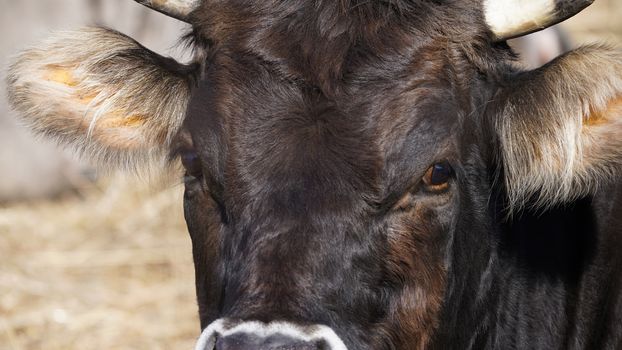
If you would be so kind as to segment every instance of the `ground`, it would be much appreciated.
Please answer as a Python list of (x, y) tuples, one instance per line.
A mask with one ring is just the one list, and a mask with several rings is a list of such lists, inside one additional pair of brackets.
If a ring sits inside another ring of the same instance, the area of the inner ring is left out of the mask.
[(199, 330), (194, 291), (194, 282), (190, 243), (182, 217), (182, 185), (153, 185), (117, 178), (82, 190), (80, 195), (71, 195), (59, 200), (17, 204), (0, 210), (0, 349), (46, 349), (51, 350), (84, 349), (191, 349)]

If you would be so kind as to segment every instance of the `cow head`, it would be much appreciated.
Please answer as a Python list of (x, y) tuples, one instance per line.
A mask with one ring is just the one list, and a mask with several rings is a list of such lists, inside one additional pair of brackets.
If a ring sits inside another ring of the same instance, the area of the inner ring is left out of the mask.
[(467, 1), (140, 1), (192, 24), (189, 38), (197, 56), (188, 66), (157, 55), (120, 33), (98, 27), (60, 34), (21, 55), (9, 73), (10, 99), (34, 130), (59, 140), (107, 166), (132, 168), (164, 166), (180, 158), (185, 168), (185, 214), (193, 245), (198, 301), (203, 332), (197, 349), (420, 349), (449, 336), (455, 343), (477, 344), (472, 335), (486, 331), (483, 309), (494, 283), (495, 236), (507, 215), (527, 205), (544, 207), (594, 192), (602, 182), (612, 178), (622, 163), (622, 53), (609, 48), (592, 46), (578, 49), (537, 70), (523, 71), (515, 66), (513, 54), (503, 40), (553, 24), (588, 4), (578, 1), (575, 10), (554, 8), (566, 2)]

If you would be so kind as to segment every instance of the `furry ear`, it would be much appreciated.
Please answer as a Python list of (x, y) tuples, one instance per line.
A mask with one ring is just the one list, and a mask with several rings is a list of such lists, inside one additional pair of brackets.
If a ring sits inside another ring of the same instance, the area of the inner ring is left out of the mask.
[(606, 47), (589, 46), (573, 51), (534, 71), (520, 73), (508, 80), (507, 86), (501, 88), (495, 99), (497, 106), (493, 125), (499, 140), (501, 159), (511, 209), (523, 206), (528, 200), (539, 206), (549, 206), (595, 192), (600, 183), (614, 180), (622, 167), (622, 52)]
[(91, 27), (76, 31), (59, 33), (40, 45), (21, 54), (10, 68), (8, 78), (9, 101), (33, 130), (73, 147), (88, 158), (100, 163), (117, 167), (134, 168), (147, 163), (166, 159), (171, 139), (178, 131), (183, 121), (192, 83), (191, 67), (182, 65), (171, 59), (160, 56), (148, 50), (127, 36), (105, 28)]

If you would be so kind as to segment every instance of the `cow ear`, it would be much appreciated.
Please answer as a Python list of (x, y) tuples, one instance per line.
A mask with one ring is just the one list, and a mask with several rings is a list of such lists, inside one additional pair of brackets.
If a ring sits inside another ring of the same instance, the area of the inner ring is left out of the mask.
[(10, 102), (31, 128), (37, 132), (56, 139), (61, 143), (73, 147), (89, 159), (107, 166), (133, 168), (146, 165), (154, 161), (165, 160), (172, 137), (176, 134), (182, 123), (190, 93), (191, 81), (191, 67), (182, 65), (171, 59), (162, 57), (146, 49), (130, 38), (112, 30), (94, 27), (78, 31), (58, 33), (40, 45), (21, 54), (10, 68), (7, 81)]
[(591, 46), (578, 49), (558, 58), (542, 68), (528, 72), (523, 72), (511, 77), (495, 98), (494, 128), (499, 141), (502, 166), (510, 209), (523, 206), (528, 202), (538, 206), (547, 206), (571, 200), (595, 192), (602, 183), (612, 182), (622, 169), (622, 52), (602, 46)]

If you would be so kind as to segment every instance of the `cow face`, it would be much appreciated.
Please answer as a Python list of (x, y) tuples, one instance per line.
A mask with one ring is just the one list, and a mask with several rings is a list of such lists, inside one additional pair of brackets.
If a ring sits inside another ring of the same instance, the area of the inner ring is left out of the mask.
[[(426, 344), (435, 326), (446, 283), (448, 247), (454, 233), (460, 195), (456, 175), (463, 170), (459, 132), (462, 127), (461, 117), (470, 113), (469, 106), (460, 106), (461, 93), (453, 62), (435, 40), (416, 45), (366, 43), (359, 64), (331, 72), (335, 67), (323, 61), (346, 59), (334, 57), (310, 57), (306, 66), (288, 54), (302, 49), (279, 47), (282, 39), (276, 39), (274, 49), (267, 43), (257, 52), (234, 41), (217, 43), (211, 50), (197, 89), (193, 91), (186, 118), (175, 149), (184, 161), (187, 173), (185, 204), (187, 221), (194, 244), (202, 317), (205, 327), (217, 318), (268, 322), (277, 320), (306, 325), (330, 325), (350, 348), (384, 348), (386, 334), (411, 344)], [(328, 44), (326, 48), (311, 48), (317, 55), (325, 52), (346, 55), (349, 51)], [(387, 59), (394, 63), (389, 68), (377, 69)], [(404, 34), (403, 42), (416, 42), (415, 38)], [(331, 75), (343, 77), (337, 82)], [(265, 58), (284, 56), (270, 61)]]
[(35, 130), (54, 137), (104, 164), (131, 167), (144, 163), (151, 167), (180, 159), (185, 169), (185, 214), (193, 244), (197, 291), (203, 332), (197, 349), (357, 349), (424, 348), (457, 329), (476, 330), (482, 316), (472, 311), (487, 300), (491, 282), (496, 226), (507, 214), (527, 204), (551, 205), (594, 191), (602, 180), (612, 176), (620, 167), (622, 66), (618, 51), (602, 47), (588, 47), (569, 53), (537, 71), (522, 71), (513, 66), (509, 50), (484, 23), (482, 11), (473, 4), (350, 2), (323, 3), (208, 1), (193, 9), (191, 18), (197, 61), (187, 66), (156, 55), (119, 33), (99, 28), (63, 34), (22, 55), (9, 74), (10, 100)]

